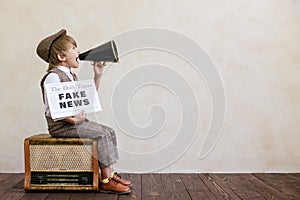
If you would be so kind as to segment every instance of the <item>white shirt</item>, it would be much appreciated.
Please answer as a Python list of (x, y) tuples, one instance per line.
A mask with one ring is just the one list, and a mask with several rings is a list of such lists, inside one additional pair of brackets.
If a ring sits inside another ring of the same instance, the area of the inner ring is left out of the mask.
[[(50, 73), (46, 78), (44, 82), (44, 86), (43, 84), (44, 87), (45, 85), (46, 84), (60, 83), (61, 82), (58, 75), (55, 73)], [(73, 76), (71, 73), (70, 69), (68, 67), (62, 66), (58, 66), (57, 68), (62, 71), (69, 77), (71, 81), (74, 81)], [(45, 106), (45, 110), (46, 116), (51, 116), (51, 115), (50, 111), (47, 97), (46, 92), (44, 92)]]

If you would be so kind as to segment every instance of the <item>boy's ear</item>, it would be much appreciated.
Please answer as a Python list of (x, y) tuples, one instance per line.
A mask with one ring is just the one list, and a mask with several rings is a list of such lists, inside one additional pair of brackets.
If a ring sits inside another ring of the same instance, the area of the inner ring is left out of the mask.
[(62, 54), (57, 54), (57, 56), (58, 60), (62, 62), (65, 61), (66, 61), (66, 56)]

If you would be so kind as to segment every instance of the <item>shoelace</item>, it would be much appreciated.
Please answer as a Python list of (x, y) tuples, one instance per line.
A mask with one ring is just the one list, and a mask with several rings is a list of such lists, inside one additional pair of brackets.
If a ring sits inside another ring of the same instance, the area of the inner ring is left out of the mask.
[(120, 179), (121, 179), (121, 176), (116, 172), (115, 171), (115, 176)]
[(118, 182), (111, 178), (108, 180), (112, 181), (113, 184), (117, 185), (118, 183)]

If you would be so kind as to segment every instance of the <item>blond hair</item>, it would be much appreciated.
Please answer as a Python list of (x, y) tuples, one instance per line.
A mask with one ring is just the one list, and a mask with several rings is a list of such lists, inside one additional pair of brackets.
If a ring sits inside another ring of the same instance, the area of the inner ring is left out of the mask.
[(55, 40), (52, 44), (50, 49), (49, 60), (49, 65), (47, 71), (48, 72), (53, 68), (58, 66), (61, 61), (59, 60), (57, 55), (60, 54), (65, 56), (67, 51), (70, 47), (70, 45), (73, 45), (77, 47), (76, 41), (71, 37), (68, 35), (63, 35)]

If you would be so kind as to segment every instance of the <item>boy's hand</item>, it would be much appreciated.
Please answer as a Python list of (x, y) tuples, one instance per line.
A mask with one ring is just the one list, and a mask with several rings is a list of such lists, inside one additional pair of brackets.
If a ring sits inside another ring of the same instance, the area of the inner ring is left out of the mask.
[(83, 120), (84, 122), (86, 118), (86, 114), (83, 109), (81, 112), (73, 117), (74, 121), (74, 124), (79, 124), (83, 122)]
[(95, 76), (97, 77), (101, 76), (104, 70), (104, 66), (106, 66), (106, 65), (105, 61), (96, 61), (98, 62), (94, 62), (92, 63)]

